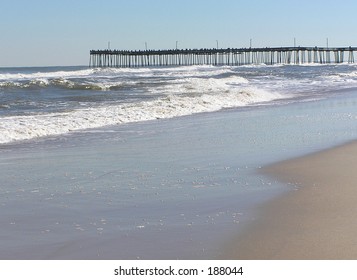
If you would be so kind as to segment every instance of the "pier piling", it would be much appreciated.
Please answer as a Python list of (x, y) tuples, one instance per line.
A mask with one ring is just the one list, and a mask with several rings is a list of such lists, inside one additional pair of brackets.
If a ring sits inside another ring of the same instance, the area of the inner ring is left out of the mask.
[[(354, 63), (354, 54), (357, 50), (357, 47), (341, 47), (337, 48), (321, 47), (297, 47), (256, 48), (198, 49), (185, 49), (163, 50), (141, 50), (137, 51), (123, 50), (90, 50), (89, 67), (97, 68), (98, 67), (110, 67), (123, 68), (130, 67), (175, 66), (206, 65), (223, 65), (236, 66), (254, 64), (264, 64), (268, 65), (281, 64), (293, 64), (318, 63), (322, 64), (337, 63)], [(347, 61), (344, 60), (346, 52), (349, 55)]]

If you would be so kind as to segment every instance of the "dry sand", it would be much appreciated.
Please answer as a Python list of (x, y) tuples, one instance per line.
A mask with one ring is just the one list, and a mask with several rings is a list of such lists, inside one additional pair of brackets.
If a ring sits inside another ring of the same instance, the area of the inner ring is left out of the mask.
[(357, 259), (357, 141), (342, 146), (303, 157), (279, 163), (265, 168), (264, 172), (277, 177), (285, 182), (296, 184), (300, 188), (264, 205), (260, 208), (261, 214), (247, 229), (233, 241), (224, 258), (231, 259), (299, 259), (307, 260), (316, 259)]

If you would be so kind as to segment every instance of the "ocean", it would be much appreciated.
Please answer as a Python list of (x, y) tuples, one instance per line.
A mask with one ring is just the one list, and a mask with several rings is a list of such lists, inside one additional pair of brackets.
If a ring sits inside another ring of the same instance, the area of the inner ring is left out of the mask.
[(267, 164), (313, 152), (352, 140), (357, 137), (357, 64), (334, 64), (326, 65), (309, 64), (305, 65), (201, 66), (150, 68), (96, 69), (78, 67), (0, 68), (0, 224), (0, 259), (212, 259), (221, 257), (226, 242), (252, 220), (260, 204), (297, 187), (281, 183), (260, 173), (260, 169)]

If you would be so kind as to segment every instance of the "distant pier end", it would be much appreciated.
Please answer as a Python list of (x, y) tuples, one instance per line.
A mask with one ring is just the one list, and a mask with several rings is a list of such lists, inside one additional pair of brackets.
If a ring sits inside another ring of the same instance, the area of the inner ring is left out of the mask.
[(216, 49), (186, 49), (164, 50), (146, 50), (140, 51), (118, 50), (90, 50), (90, 56), (89, 67), (115, 67), (119, 68), (132, 67), (171, 66), (210, 65), (225, 65), (236, 66), (254, 64), (264, 64), (268, 65), (281, 64), (294, 64), (315, 63), (319, 64), (338, 63), (354, 63), (354, 54), (357, 50), (357, 47), (340, 47), (336, 48), (320, 47), (277, 47), (275, 48), (238, 48)]

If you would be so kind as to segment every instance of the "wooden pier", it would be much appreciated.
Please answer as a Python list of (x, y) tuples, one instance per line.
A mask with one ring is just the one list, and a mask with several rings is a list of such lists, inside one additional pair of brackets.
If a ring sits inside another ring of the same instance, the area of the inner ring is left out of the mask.
[(354, 54), (357, 50), (357, 47), (340, 47), (336, 48), (320, 47), (278, 47), (274, 48), (238, 48), (216, 49), (186, 49), (164, 50), (141, 50), (137, 51), (123, 50), (90, 50), (90, 57), (89, 66), (94, 68), (101, 67), (115, 67), (119, 68), (130, 67), (175, 66), (206, 65), (223, 65), (236, 66), (254, 64), (264, 64), (268, 65), (281, 64), (297, 64), (314, 63), (323, 64), (348, 62), (349, 63), (354, 63)]

